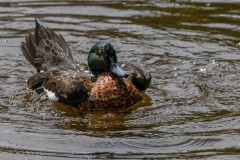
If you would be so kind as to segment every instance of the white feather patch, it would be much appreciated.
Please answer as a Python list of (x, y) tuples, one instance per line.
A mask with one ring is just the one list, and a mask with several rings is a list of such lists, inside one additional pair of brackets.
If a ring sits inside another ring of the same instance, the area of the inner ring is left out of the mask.
[(55, 93), (44, 88), (45, 93), (46, 92), (49, 99), (54, 101), (58, 101), (59, 100), (59, 96), (58, 98)]

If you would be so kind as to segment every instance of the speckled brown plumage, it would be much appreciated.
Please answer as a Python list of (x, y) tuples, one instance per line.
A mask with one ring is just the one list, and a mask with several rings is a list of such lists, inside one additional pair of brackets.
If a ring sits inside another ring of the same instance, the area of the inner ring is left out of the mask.
[(82, 110), (117, 110), (124, 109), (131, 106), (139, 101), (143, 100), (142, 99), (141, 93), (139, 91), (136, 86), (132, 84), (132, 82), (130, 78), (120, 78), (110, 72), (104, 72), (98, 77), (95, 83), (93, 83), (93, 86), (90, 92), (89, 97), (87, 100), (79, 104), (78, 103), (78, 108)]

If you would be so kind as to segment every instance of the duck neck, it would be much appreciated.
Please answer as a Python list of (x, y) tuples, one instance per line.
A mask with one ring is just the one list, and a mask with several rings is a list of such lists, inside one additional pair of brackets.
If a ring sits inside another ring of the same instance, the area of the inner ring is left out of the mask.
[(97, 71), (92, 71), (93, 74), (96, 79), (97, 79), (97, 77), (103, 72)]

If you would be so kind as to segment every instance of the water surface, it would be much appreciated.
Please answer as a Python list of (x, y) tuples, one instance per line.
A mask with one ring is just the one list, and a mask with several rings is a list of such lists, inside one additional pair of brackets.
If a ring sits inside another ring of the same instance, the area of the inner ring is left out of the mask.
[[(84, 159), (88, 158), (105, 159), (136, 159), (140, 158), (171, 159), (240, 159), (240, 153), (240, 69), (240, 4), (238, 0), (230, 0), (226, 1), (216, 0), (203, 1), (199, 0), (164, 0), (160, 1), (152, 0), (87, 1), (19, 0), (1, 0), (0, 5), (0, 117), (0, 159)], [(68, 42), (73, 53), (76, 63), (86, 64), (87, 54), (92, 45), (99, 40), (103, 40), (111, 42), (117, 52), (119, 61), (128, 61), (152, 73), (152, 82), (150, 87), (144, 95), (144, 101), (136, 105), (134, 109), (124, 113), (92, 113), (82, 114), (41, 97), (26, 88), (26, 79), (36, 72), (23, 56), (19, 47), (26, 34), (34, 29), (34, 18), (41, 20), (43, 25), (50, 27), (63, 35)]]

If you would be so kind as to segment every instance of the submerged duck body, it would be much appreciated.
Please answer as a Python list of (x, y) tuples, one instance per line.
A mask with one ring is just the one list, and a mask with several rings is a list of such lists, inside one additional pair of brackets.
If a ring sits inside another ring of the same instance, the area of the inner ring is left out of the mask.
[(88, 111), (113, 110), (125, 109), (142, 100), (141, 92), (148, 88), (151, 80), (150, 74), (146, 74), (139, 68), (127, 62), (118, 63), (115, 51), (110, 43), (99, 42), (94, 45), (91, 49), (88, 56), (88, 66), (93, 75), (93, 76), (77, 68), (74, 63), (70, 49), (62, 35), (58, 35), (52, 30), (41, 25), (36, 21), (36, 25), (34, 34), (29, 33), (22, 44), (21, 47), (23, 54), (30, 63), (37, 69), (37, 73), (31, 76), (27, 81), (28, 87), (34, 90), (38, 93), (45, 92), (51, 100), (58, 101), (62, 103), (71, 105), (78, 108), (79, 110)]

